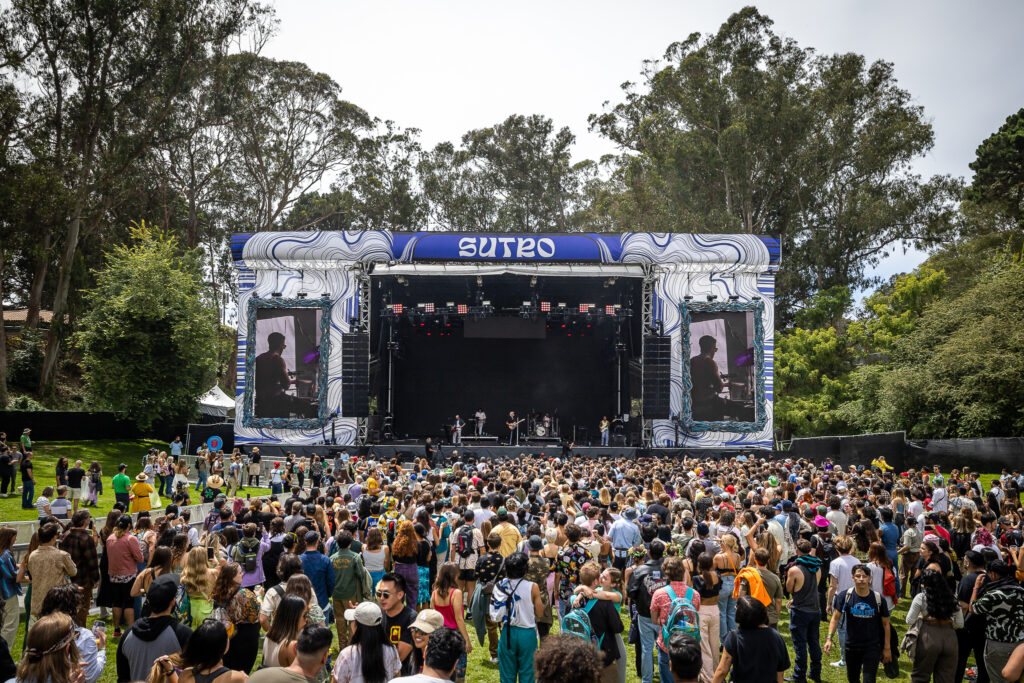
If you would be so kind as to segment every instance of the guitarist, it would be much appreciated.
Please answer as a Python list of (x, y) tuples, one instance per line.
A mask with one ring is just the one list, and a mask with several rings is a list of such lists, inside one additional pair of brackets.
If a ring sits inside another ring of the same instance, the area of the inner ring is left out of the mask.
[(509, 430), (509, 436), (508, 445), (519, 445), (519, 431), (518, 426), (525, 420), (516, 418), (515, 411), (510, 411), (506, 424), (506, 425)]
[(452, 432), (452, 445), (461, 445), (462, 441), (462, 431), (466, 423), (461, 418), (459, 414), (456, 414), (451, 430)]

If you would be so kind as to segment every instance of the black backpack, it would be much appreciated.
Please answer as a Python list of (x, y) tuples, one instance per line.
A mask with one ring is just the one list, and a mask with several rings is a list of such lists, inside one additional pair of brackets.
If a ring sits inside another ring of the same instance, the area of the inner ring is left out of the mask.
[(464, 524), (458, 529), (455, 547), (456, 552), (460, 557), (467, 558), (474, 554), (474, 526), (471, 524)]
[(238, 548), (240, 556), (241, 554), (242, 563), (245, 573), (255, 573), (259, 567), (258, 556), (259, 545), (254, 547), (251, 552), (246, 550), (247, 549), (239, 544)]

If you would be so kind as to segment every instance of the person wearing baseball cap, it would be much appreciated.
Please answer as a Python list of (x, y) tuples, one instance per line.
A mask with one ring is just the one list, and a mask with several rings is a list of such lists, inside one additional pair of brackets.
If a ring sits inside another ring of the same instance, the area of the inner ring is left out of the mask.
[(385, 681), (395, 678), (401, 673), (402, 663), (399, 657), (397, 648), (391, 643), (386, 629), (383, 624), (384, 614), (381, 607), (373, 601), (363, 601), (354, 608), (343, 610), (343, 620), (352, 624), (351, 644), (340, 651), (333, 669), (334, 680), (346, 681), (377, 678), (382, 670), (385, 674)]
[(182, 651), (192, 633), (190, 628), (177, 622), (170, 614), (173, 608), (178, 587), (178, 577), (172, 574), (164, 574), (153, 580), (146, 594), (147, 603), (151, 611), (149, 616), (138, 619), (125, 633), (118, 643), (116, 654), (116, 671), (118, 680), (147, 680), (154, 661), (164, 656), (176, 654)]

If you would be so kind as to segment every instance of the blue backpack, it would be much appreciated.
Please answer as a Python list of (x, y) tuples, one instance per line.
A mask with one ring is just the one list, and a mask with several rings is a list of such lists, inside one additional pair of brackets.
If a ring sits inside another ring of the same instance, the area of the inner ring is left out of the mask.
[(673, 633), (680, 632), (693, 638), (696, 642), (700, 643), (699, 620), (699, 615), (692, 603), (693, 589), (688, 587), (684, 597), (678, 597), (670, 585), (666, 585), (665, 590), (670, 600), (668, 617), (662, 628), (662, 639), (667, 645)]
[(589, 612), (598, 601), (595, 599), (590, 599), (584, 607), (573, 609), (564, 616), (561, 626), (561, 631), (584, 639), (592, 643), (600, 649), (605, 634), (595, 638), (591, 621), (589, 617)]

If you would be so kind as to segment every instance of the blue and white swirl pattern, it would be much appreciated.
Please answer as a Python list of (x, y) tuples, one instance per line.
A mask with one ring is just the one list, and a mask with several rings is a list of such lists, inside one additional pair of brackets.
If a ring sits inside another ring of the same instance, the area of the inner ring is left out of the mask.
[[(767, 421), (762, 429), (753, 433), (725, 432), (680, 433), (677, 443), (675, 423), (669, 420), (654, 420), (653, 445), (660, 447), (771, 447), (774, 356), (774, 272), (779, 260), (778, 240), (745, 234), (630, 233), (617, 236), (593, 236), (600, 247), (600, 260), (605, 263), (641, 263), (655, 265), (654, 313), (672, 339), (671, 409), (677, 415), (682, 407), (682, 356), (679, 306), (687, 295), (701, 301), (714, 294), (722, 302), (735, 295), (741, 303), (761, 299), (766, 303), (763, 314), (765, 383)], [(294, 232), (260, 233), (232, 238), (239, 271), (237, 386), (235, 435), (240, 443), (312, 445), (331, 435), (329, 423), (321, 430), (295, 430), (246, 427), (242, 425), (248, 300), (254, 296), (266, 298), (277, 292), (284, 298), (295, 298), (300, 291), (314, 298), (328, 292), (331, 300), (329, 374), (327, 389), (328, 413), (341, 413), (341, 338), (358, 312), (357, 285), (350, 268), (361, 261), (413, 261), (417, 236), (395, 235), (385, 231), (352, 231), (344, 232)], [(356, 419), (339, 417), (334, 424), (338, 444), (353, 444), (356, 437)]]

